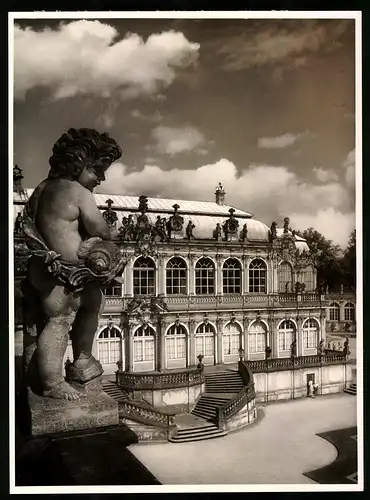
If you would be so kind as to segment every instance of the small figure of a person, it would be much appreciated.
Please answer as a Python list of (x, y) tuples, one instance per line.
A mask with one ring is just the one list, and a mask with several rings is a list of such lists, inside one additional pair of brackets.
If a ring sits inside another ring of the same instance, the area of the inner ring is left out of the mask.
[(310, 380), (308, 384), (308, 397), (309, 397), (313, 398), (314, 396), (314, 385), (312, 380)]
[(265, 353), (266, 359), (268, 359), (272, 356), (271, 355), (272, 350), (270, 346), (266, 346)]

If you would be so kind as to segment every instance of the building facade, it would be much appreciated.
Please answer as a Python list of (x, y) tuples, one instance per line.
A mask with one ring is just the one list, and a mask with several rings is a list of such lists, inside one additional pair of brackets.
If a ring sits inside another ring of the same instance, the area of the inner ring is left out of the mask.
[[(216, 190), (214, 203), (141, 197), (93, 195), (107, 223), (117, 234), (116, 243), (127, 260), (122, 284), (114, 282), (103, 291), (105, 298), (95, 338), (93, 355), (102, 363), (106, 375), (113, 374), (118, 370), (132, 374), (184, 370), (198, 365), (200, 357), (204, 365), (212, 365), (236, 363), (241, 355), (247, 360), (261, 360), (267, 357), (284, 358), (316, 354), (321, 339), (325, 341), (327, 316), (327, 298), (317, 291), (316, 270), (305, 240), (292, 231), (287, 217), (281, 229), (273, 222), (270, 228), (263, 223), (254, 219), (250, 213), (225, 205), (225, 192), (220, 184)], [(24, 246), (20, 213), (31, 191), (22, 189), (18, 180), (14, 190), (14, 225), (16, 294), (21, 297), (18, 285), (24, 276), (27, 260)], [(65, 356), (73, 359), (70, 345)], [(348, 307), (343, 314), (350, 314)]]

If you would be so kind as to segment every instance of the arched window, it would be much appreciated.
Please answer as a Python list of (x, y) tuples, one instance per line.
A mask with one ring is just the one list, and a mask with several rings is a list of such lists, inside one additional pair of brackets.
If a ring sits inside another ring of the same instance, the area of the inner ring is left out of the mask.
[(105, 296), (112, 297), (122, 297), (122, 285), (117, 283), (113, 284), (115, 285), (112, 284), (108, 286), (103, 288), (102, 291)]
[(241, 294), (241, 267), (240, 262), (236, 259), (227, 259), (223, 266), (223, 294)]
[(196, 355), (201, 354), (206, 357), (214, 357), (215, 345), (215, 328), (209, 323), (201, 323), (197, 328), (195, 336), (196, 338)]
[(177, 257), (173, 257), (167, 264), (166, 269), (166, 291), (167, 295), (186, 295), (187, 291), (187, 266), (185, 262), (182, 258)]
[(133, 344), (134, 348), (134, 362), (149, 361), (154, 361), (154, 338), (155, 330), (150, 326), (145, 326), (143, 325), (137, 329), (134, 333), (134, 340)]
[(134, 295), (155, 295), (155, 265), (151, 258), (140, 257), (136, 261), (134, 265), (133, 272), (133, 289)]
[(233, 355), (238, 355), (241, 344), (241, 330), (240, 326), (236, 323), (229, 322), (224, 328), (223, 335), (223, 352), (224, 356)]
[(177, 359), (186, 359), (186, 341), (187, 333), (185, 327), (179, 323), (178, 325), (174, 324), (168, 330), (166, 334), (166, 360)]
[(315, 287), (314, 286), (314, 272), (312, 266), (307, 266), (303, 274), (303, 281), (306, 286), (306, 291), (313, 291)]
[(279, 339), (279, 352), (290, 351), (290, 348), (295, 336), (295, 327), (294, 323), (290, 320), (285, 320), (280, 324), (278, 329)]
[(260, 353), (264, 353), (266, 349), (266, 340), (267, 330), (265, 324), (260, 321), (255, 321), (249, 328), (248, 341), (249, 353), (251, 354)]
[(266, 265), (263, 260), (259, 259), (254, 259), (249, 266), (249, 293), (266, 293)]
[(329, 318), (327, 318), (331, 321), (339, 321), (340, 317), (340, 307), (336, 302), (335, 304), (334, 302), (330, 304), (329, 309)]
[(196, 295), (213, 295), (215, 292), (215, 270), (214, 265), (211, 259), (205, 258), (200, 258), (196, 264), (195, 273), (196, 283), (195, 281), (196, 291)]
[(284, 261), (279, 265), (278, 272), (278, 291), (281, 293), (293, 292), (293, 281), (292, 268), (289, 262)]
[(100, 332), (97, 343), (98, 349), (98, 358), (101, 364), (105, 365), (110, 364), (116, 364), (121, 358), (121, 334), (118, 328), (114, 326), (109, 325)]
[(355, 308), (354, 304), (350, 303), (346, 303), (344, 309), (344, 317), (345, 321), (354, 321), (355, 319)]
[(305, 321), (302, 328), (303, 336), (303, 349), (311, 349), (316, 348), (318, 344), (319, 332), (319, 327), (317, 321), (311, 318)]

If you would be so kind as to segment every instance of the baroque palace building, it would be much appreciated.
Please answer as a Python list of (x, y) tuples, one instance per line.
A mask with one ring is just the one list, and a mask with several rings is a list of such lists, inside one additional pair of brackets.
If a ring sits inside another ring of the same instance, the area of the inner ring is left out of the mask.
[[(196, 367), (202, 354), (204, 365), (236, 363), (242, 351), (245, 360), (261, 360), (268, 356), (272, 358), (290, 358), (293, 349), (297, 356), (316, 354), (320, 340), (325, 338), (327, 312), (325, 296), (318, 293), (315, 267), (305, 240), (294, 233), (289, 226), (289, 219), (285, 217), (283, 229), (273, 222), (270, 228), (247, 212), (225, 205), (225, 190), (220, 183), (216, 190), (214, 202), (185, 201), (155, 198), (94, 194), (95, 200), (109, 226), (118, 231), (117, 244), (128, 260), (123, 276), (123, 285), (115, 283), (104, 290), (105, 299), (96, 336), (93, 353), (102, 364), (106, 375), (116, 373), (117, 367), (126, 372), (159, 372)], [(14, 206), (16, 261), (16, 283), (21, 278), (26, 267), (22, 254), (22, 232), (20, 212), (32, 190), (22, 189), (22, 173), (16, 166), (14, 178)], [(73, 359), (70, 347), (65, 356)]]
[[(120, 419), (134, 431), (140, 441), (163, 439), (176, 442), (213, 438), (252, 423), (257, 417), (257, 403), (344, 391), (356, 394), (356, 375), (351, 366), (348, 337), (342, 347), (336, 335), (331, 346), (326, 341), (326, 333), (343, 332), (345, 337), (355, 330), (354, 295), (341, 293), (338, 297), (318, 289), (315, 265), (307, 243), (291, 229), (287, 217), (280, 229), (274, 221), (269, 228), (249, 213), (226, 205), (224, 187), (220, 183), (216, 189), (214, 202), (175, 200), (155, 198), (93, 194), (107, 224), (116, 236), (115, 241), (127, 261), (122, 277), (103, 290), (104, 298), (92, 353), (102, 364), (104, 371), (103, 387), (105, 392), (118, 401)], [(22, 171), (15, 166), (13, 196), (14, 226), (15, 346), (16, 392), (21, 393), (23, 370), (23, 352), (22, 281), (26, 275), (29, 252), (25, 244), (22, 226), (22, 210), (32, 191), (22, 188)], [(192, 428), (180, 421), (184, 410), (188, 418), (198, 419)], [(66, 378), (69, 362), (74, 358), (69, 345), (65, 356)]]

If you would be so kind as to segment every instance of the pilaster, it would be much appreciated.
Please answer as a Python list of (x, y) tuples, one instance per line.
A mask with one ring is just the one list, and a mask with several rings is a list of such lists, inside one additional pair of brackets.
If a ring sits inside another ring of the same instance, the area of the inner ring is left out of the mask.
[(124, 295), (126, 296), (133, 297), (133, 257), (130, 257), (126, 265), (124, 272)]
[(188, 263), (189, 261), (188, 270), (188, 288), (189, 296), (195, 295), (195, 258), (196, 258), (195, 254), (189, 254), (188, 257)]
[(216, 335), (217, 339), (216, 346), (217, 351), (216, 354), (216, 364), (221, 364), (223, 361), (223, 357), (222, 353), (223, 347), (223, 321), (221, 317), (222, 316), (219, 316), (216, 321), (217, 332)]
[(215, 293), (218, 295), (223, 295), (223, 289), (222, 270), (223, 258), (221, 255), (217, 255), (216, 258), (216, 263), (217, 263), (215, 271), (216, 273), (216, 278), (215, 282), (216, 286), (215, 289)]
[(188, 362), (189, 366), (194, 366), (196, 363), (196, 355), (197, 355), (195, 351), (196, 349), (195, 327), (195, 320), (191, 317), (188, 322), (189, 334), (189, 354), (188, 352), (189, 357)]

